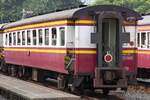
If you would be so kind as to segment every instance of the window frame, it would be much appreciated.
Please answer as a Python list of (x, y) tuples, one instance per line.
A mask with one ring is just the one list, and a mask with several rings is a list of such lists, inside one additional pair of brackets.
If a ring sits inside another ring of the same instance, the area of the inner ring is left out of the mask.
[[(32, 32), (32, 37), (31, 35), (32, 39), (31, 42), (32, 40), (32, 46), (35, 47), (39, 45), (37, 44), (38, 42), (37, 29), (33, 29)], [(35, 38), (33, 36), (33, 31), (37, 32), (34, 34), (36, 34)], [(34, 45), (34, 38), (35, 40), (36, 38), (36, 43)]]
[[(63, 46), (62, 47), (65, 46), (66, 42), (66, 28), (62, 26), (63, 27), (59, 27), (59, 39), (58, 43), (59, 41), (59, 46)], [(62, 37), (61, 28), (63, 28), (64, 33), (63, 34), (64, 39), (63, 37), (64, 41), (63, 45), (62, 44)]]
[[(45, 47), (50, 46), (51, 42), (51, 28), (44, 28), (44, 36), (43, 34), (44, 38), (43, 37), (44, 41), (44, 46), (47, 46)], [(46, 30), (48, 30), (48, 45), (46, 45)]]
[[(43, 43), (44, 45), (44, 41), (43, 36), (44, 38), (43, 34), (44, 36), (43, 32), (43, 28), (39, 28), (39, 29), (37, 29), (38, 34), (37, 32), (38, 37), (37, 35), (38, 39), (37, 38), (38, 42), (37, 40), (38, 43), (38, 46), (44, 46)], [(41, 30), (41, 33), (42, 37), (41, 35), (42, 39), (42, 42), (40, 44), (40, 36), (39, 38), (40, 34), (40, 30)]]
[[(4, 35), (4, 41), (5, 41), (4, 45), (10, 47), (14, 46), (15, 47), (45, 47), (49, 48), (53, 47), (51, 48), (55, 47), (54, 48), (58, 47), (58, 48), (60, 47), (61, 48), (66, 46), (67, 37), (66, 39), (67, 31), (67, 26), (53, 26), (55, 27), (51, 27), (37, 28), (29, 29), (14, 31), (10, 32), (6, 32)], [(56, 37), (55, 39), (56, 45), (52, 45), (52, 29), (55, 29), (56, 33)], [(64, 45), (60, 45), (62, 44), (61, 41), (61, 28), (63, 28), (64, 32)], [(42, 43), (40, 46), (39, 38), (39, 34), (43, 35), (42, 36)], [(36, 42), (36, 44), (33, 43), (34, 39), (33, 40), (33, 32), (37, 32), (35, 33), (34, 34), (36, 34), (35, 40)], [(28, 36), (30, 36), (30, 42), (28, 42)], [(10, 42), (10, 35), (11, 37), (11, 45)], [(43, 32), (39, 33), (39, 31), (40, 30)], [(24, 39), (24, 44), (23, 41), (23, 37)], [(46, 44), (46, 40), (48, 41)], [(14, 40), (15, 38), (16, 40), (16, 41)], [(48, 33), (45, 32), (47, 31)], [(6, 37), (7, 35), (7, 39)]]
[[(58, 44), (58, 27), (52, 27), (51, 30), (51, 46), (57, 46)], [(54, 40), (53, 38), (53, 29), (57, 30), (56, 31), (56, 36)], [(55, 41), (55, 45), (53, 45), (53, 41)]]
[[(32, 42), (32, 30), (28, 30), (30, 29), (26, 30), (26, 44), (27, 46), (31, 46), (32, 44), (31, 40)], [(28, 42), (28, 33), (29, 31), (30, 43), (28, 43)]]
[[(9, 37), (8, 33), (5, 33), (4, 35), (4, 39), (2, 39), (6, 42), (4, 42), (4, 46), (8, 46)], [(6, 36), (7, 36), (7, 37), (6, 38)]]

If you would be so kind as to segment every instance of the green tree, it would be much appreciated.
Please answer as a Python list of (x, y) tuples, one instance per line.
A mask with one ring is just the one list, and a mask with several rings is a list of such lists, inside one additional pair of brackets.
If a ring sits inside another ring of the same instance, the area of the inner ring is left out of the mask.
[(9, 22), (7, 21), (11, 22), (19, 19), (21, 15), (21, 12), (20, 11), (22, 7), (22, 5), (24, 1), (22, 0), (1, 0), (0, 3), (1, 10), (0, 8), (1, 23), (2, 22)]
[(63, 9), (79, 7), (82, 3), (80, 0), (0, 0), (0, 23), (8, 22), (12, 22), (18, 20), (22, 18), (23, 12), (24, 10), (24, 12), (31, 11), (33, 12), (32, 15), (33, 16), (46, 13), (50, 13), (50, 12)]
[(23, 5), (23, 8), (28, 11), (29, 9), (29, 11), (33, 11), (33, 15), (37, 15), (47, 13), (58, 10), (70, 8), (73, 8), (77, 7), (83, 3), (79, 0), (26, 0)]
[(143, 14), (147, 14), (150, 13), (150, 0), (95, 0), (94, 5), (100, 4), (103, 5), (103, 4), (110, 5), (108, 4), (118, 5), (122, 6), (127, 7), (134, 10)]

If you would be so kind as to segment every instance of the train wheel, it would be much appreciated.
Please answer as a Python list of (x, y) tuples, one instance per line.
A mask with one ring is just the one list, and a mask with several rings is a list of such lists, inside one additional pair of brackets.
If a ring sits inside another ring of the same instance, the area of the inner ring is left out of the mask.
[(71, 85), (69, 89), (70, 89), (71, 92), (78, 95), (78, 94), (82, 95), (84, 92), (84, 90), (83, 85), (79, 86), (80, 87), (76, 87), (72, 85)]
[(66, 85), (66, 80), (64, 75), (58, 75), (57, 80), (58, 80), (58, 84), (57, 85), (58, 89), (63, 90), (65, 89)]
[(23, 70), (20, 66), (18, 70), (18, 77), (21, 78), (23, 77)]
[(16, 67), (12, 65), (10, 68), (11, 74), (10, 75), (14, 77), (16, 76)]
[(0, 64), (0, 68), (1, 72), (2, 70), (5, 65), (5, 61), (3, 60), (1, 60)]
[(11, 75), (11, 67), (12, 66), (8, 65), (7, 69), (7, 73), (10, 77)]
[(106, 96), (109, 94), (109, 90), (107, 89), (103, 89), (103, 95)]
[(7, 67), (5, 61), (6, 60), (2, 60), (0, 66), (2, 72), (6, 72), (7, 71)]

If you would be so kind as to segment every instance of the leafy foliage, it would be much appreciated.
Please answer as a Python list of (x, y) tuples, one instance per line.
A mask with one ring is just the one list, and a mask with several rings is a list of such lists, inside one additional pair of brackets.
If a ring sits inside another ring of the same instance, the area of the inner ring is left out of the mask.
[[(23, 17), (28, 17), (37, 15), (47, 13), (58, 10), (70, 8), (74, 8), (79, 6), (83, 3), (79, 0), (0, 0), (0, 23), (12, 22), (20, 19)], [(23, 15), (25, 16), (22, 16)]]
[(126, 7), (133, 9), (138, 12), (142, 14), (146, 14), (150, 13), (150, 0), (95, 0), (94, 5), (101, 4), (101, 5), (104, 4), (108, 5), (109, 4), (118, 5)]

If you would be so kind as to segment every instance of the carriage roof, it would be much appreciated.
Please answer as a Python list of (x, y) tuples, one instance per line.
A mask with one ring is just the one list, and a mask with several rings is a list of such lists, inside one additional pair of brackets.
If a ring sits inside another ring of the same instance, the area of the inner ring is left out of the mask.
[(5, 24), (0, 24), (0, 31), (3, 30), (4, 25), (7, 25)]
[(137, 19), (141, 19), (141, 16), (137, 13), (134, 11), (127, 8), (122, 7), (118, 6), (110, 5), (96, 5), (98, 6), (93, 6), (78, 8), (73, 9), (69, 10), (67, 10), (56, 12), (51, 13), (43, 15), (41, 15), (25, 19), (20, 20), (15, 22), (13, 22), (4, 26), (4, 28), (9, 28), (17, 26), (25, 25), (27, 24), (36, 23), (55, 20), (66, 19), (73, 19), (80, 18), (82, 16), (90, 15), (94, 14), (98, 12), (111, 11), (115, 11), (123, 13), (126, 13), (126, 16), (129, 17), (135, 17)]
[(138, 23), (138, 25), (143, 25), (150, 24), (150, 20), (149, 22), (150, 18), (150, 15), (141, 16), (143, 17), (143, 20), (139, 20)]

